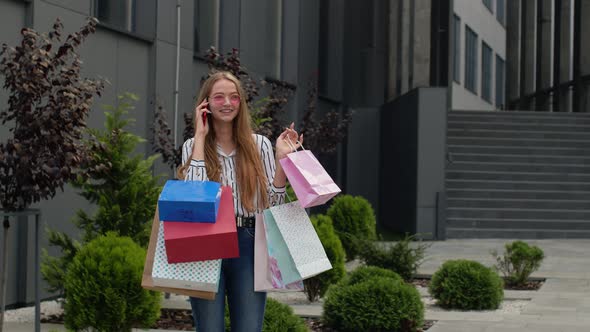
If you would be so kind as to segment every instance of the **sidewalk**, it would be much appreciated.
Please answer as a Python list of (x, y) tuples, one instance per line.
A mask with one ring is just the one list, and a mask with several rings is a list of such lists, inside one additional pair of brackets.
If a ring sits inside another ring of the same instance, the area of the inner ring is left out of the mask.
[[(428, 305), (424, 319), (438, 321), (427, 331), (432, 332), (490, 332), (495, 331), (510, 332), (514, 331), (547, 332), (552, 331), (567, 332), (590, 331), (590, 240), (526, 240), (531, 244), (536, 245), (543, 249), (546, 257), (540, 269), (532, 276), (548, 278), (546, 282), (539, 291), (505, 291), (505, 300), (525, 300), (516, 312), (503, 312), (499, 311), (475, 312), (445, 311)], [(427, 253), (427, 259), (419, 270), (419, 274), (433, 274), (444, 261), (451, 259), (472, 259), (489, 266), (495, 264), (490, 252), (493, 248), (502, 254), (504, 244), (513, 240), (478, 239), (476, 240), (452, 240), (433, 242)], [(322, 308), (320, 303), (309, 304), (304, 299), (303, 294), (274, 293), (269, 296), (291, 305), (296, 313), (302, 316), (312, 317), (321, 315)], [(5, 331), (21, 332), (34, 330), (33, 323), (5, 323)], [(163, 303), (163, 307), (172, 308), (189, 308), (188, 302), (181, 297), (173, 297)], [(42, 324), (42, 332), (65, 331), (61, 325)], [(421, 292), (424, 297), (429, 295), (421, 288)]]

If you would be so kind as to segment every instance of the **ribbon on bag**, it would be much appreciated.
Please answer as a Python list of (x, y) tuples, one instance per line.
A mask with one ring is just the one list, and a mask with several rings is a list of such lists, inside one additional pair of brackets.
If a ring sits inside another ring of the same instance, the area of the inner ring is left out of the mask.
[[(292, 148), (294, 152), (287, 154), (287, 156), (279, 161), (302, 207), (307, 208), (323, 204), (327, 202), (341, 191), (330, 176), (311, 151), (307, 150), (297, 151), (288, 137), (287, 142)], [(300, 143), (302, 148), (304, 146)]]

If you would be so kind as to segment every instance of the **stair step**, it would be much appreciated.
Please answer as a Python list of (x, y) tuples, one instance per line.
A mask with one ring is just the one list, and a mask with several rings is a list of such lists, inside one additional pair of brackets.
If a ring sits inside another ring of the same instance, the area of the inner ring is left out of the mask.
[(590, 145), (586, 147), (582, 147), (560, 146), (556, 147), (538, 146), (532, 146), (528, 147), (516, 146), (505, 144), (511, 142), (500, 142), (496, 145), (487, 145), (465, 144), (467, 142), (461, 142), (464, 144), (449, 144), (448, 149), (451, 156), (455, 153), (476, 154), (519, 154), (524, 156), (539, 155), (566, 156), (590, 156)]
[(502, 199), (498, 198), (448, 198), (447, 201), (448, 207), (473, 208), (480, 208), (484, 209), (491, 208), (499, 208), (508, 209), (512, 208), (523, 209), (541, 209), (564, 210), (579, 210), (590, 209), (590, 200), (574, 200), (552, 199), (516, 199), (506, 198)]
[(502, 146), (529, 147), (551, 147), (588, 148), (590, 145), (590, 141), (577, 139), (541, 139), (519, 138), (509, 138), (503, 137), (485, 138), (473, 136), (471, 137), (466, 136), (464, 137), (448, 137), (447, 141), (449, 145), (460, 145), (483, 146)]
[(590, 174), (574, 173), (537, 172), (536, 173), (526, 172), (476, 171), (455, 171), (450, 169), (446, 171), (446, 178), (450, 180), (483, 180), (506, 181), (527, 181), (550, 182), (590, 182)]
[(503, 208), (483, 208), (473, 207), (469, 208), (459, 207), (447, 207), (447, 219), (460, 218), (477, 218), (510, 219), (529, 219), (552, 220), (556, 219), (573, 220), (590, 220), (590, 207), (585, 210), (566, 210), (544, 209)]
[(590, 166), (590, 152), (588, 156), (565, 156), (545, 155), (541, 154), (535, 155), (509, 154), (477, 153), (458, 153), (452, 152), (450, 155), (450, 159), (453, 163), (458, 162), (480, 162), (487, 163), (485, 162), (498, 163), (524, 163), (563, 165), (586, 165)]
[(564, 191), (590, 191), (590, 182), (564, 182), (556, 181), (552, 182), (542, 181), (529, 181), (511, 180), (507, 181), (491, 180), (479, 180), (457, 179), (446, 179), (446, 187), (449, 189), (474, 189), (485, 190), (489, 189), (520, 190), (541, 190)]
[(490, 119), (466, 121), (462, 119), (460, 120), (449, 120), (447, 124), (447, 129), (491, 129), (496, 130), (519, 131), (525, 132), (530, 131), (538, 131), (540, 130), (558, 132), (587, 132), (590, 128), (590, 124), (574, 123), (559, 123), (539, 121), (533, 122), (528, 120), (516, 121), (511, 121), (511, 119), (504, 119), (493, 121)]
[(501, 120), (511, 122), (516, 122), (518, 121), (530, 123), (536, 121), (542, 121), (552, 123), (590, 123), (590, 114), (586, 113), (562, 113), (540, 112), (513, 112), (499, 111), (495, 112), (487, 111), (452, 111), (448, 113), (448, 120), (470, 120), (485, 121), (489, 122)]
[(582, 230), (564, 230), (542, 229), (524, 229), (502, 228), (491, 228), (487, 229), (475, 228), (460, 228), (450, 227), (446, 229), (446, 234), (447, 238), (494, 238), (517, 239), (541, 239), (562, 238), (566, 239), (586, 238), (590, 238), (590, 231)]
[(446, 192), (449, 199), (464, 198), (477, 198), (500, 199), (528, 199), (561, 200), (590, 200), (590, 191), (574, 191), (530, 190), (504, 189), (453, 189), (447, 188)]
[(464, 110), (448, 112), (447, 127), (447, 162), (446, 166), (447, 224), (447, 238), (590, 238), (590, 113), (509, 112)]
[(457, 138), (462, 137), (494, 138), (535, 139), (583, 140), (590, 141), (590, 126), (588, 126), (585, 131), (572, 131), (564, 127), (563, 131), (531, 130), (509, 130), (487, 129), (463, 128), (459, 129), (453, 128), (449, 128), (447, 132), (448, 136)]
[(520, 229), (536, 229), (559, 230), (586, 230), (590, 231), (590, 220), (549, 220), (527, 219), (505, 219), (483, 218), (453, 218), (447, 220), (447, 227), (458, 228), (475, 228), (488, 229), (492, 228), (507, 229), (511, 228)]
[(587, 164), (561, 164), (539, 163), (526, 163), (492, 162), (473, 162), (453, 161), (447, 164), (447, 170), (458, 171), (473, 171), (506, 172), (553, 173), (566, 174), (571, 173), (590, 174), (590, 162)]

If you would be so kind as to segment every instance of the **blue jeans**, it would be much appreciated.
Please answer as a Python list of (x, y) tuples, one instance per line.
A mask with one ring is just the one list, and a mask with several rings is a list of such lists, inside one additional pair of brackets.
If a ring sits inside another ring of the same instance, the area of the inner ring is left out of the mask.
[(223, 259), (218, 292), (214, 300), (208, 300), (190, 297), (193, 318), (195, 322), (196, 331), (203, 332), (224, 332), (224, 324), (225, 296), (227, 295), (232, 331), (238, 331), (253, 332), (262, 330), (262, 326), (266, 301), (266, 292), (254, 292), (254, 228), (237, 227), (237, 231), (240, 257), (229, 259)]

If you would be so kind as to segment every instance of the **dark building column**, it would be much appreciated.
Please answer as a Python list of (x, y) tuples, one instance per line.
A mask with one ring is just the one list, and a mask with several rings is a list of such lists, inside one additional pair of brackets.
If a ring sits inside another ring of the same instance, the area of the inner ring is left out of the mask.
[[(563, 83), (572, 80), (572, 72), (571, 68), (572, 60), (572, 45), (571, 41), (572, 31), (571, 25), (572, 21), (571, 17), (572, 5), (573, 0), (555, 0), (555, 10), (554, 15), (555, 19), (554, 42), (554, 86), (558, 86)], [(555, 91), (553, 103), (554, 107), (554, 111), (565, 112), (571, 112), (571, 92), (569, 87), (564, 87)]]
[(401, 1), (393, 0), (389, 0), (388, 20), (387, 25), (388, 29), (387, 62), (387, 79), (386, 102), (394, 99), (399, 93), (399, 88), (400, 82), (399, 78), (400, 64), (399, 66), (400, 59), (400, 55), (399, 51), (401, 47), (399, 35), (400, 29), (400, 20), (399, 22)]
[(590, 1), (586, 0), (579, 0), (580, 4), (581, 25), (580, 30), (580, 74), (582, 82), (580, 82), (581, 88), (579, 97), (580, 99), (579, 112), (590, 112), (590, 82), (583, 77), (590, 75), (590, 46), (588, 42), (588, 38), (590, 35)]
[(536, 90), (536, 64), (537, 58), (536, 49), (537, 19), (537, 11), (536, 0), (522, 0), (521, 15), (521, 29), (522, 33), (521, 45), (520, 72), (521, 76), (520, 95), (521, 101), (519, 109), (524, 110), (529, 110), (534, 109), (534, 102), (525, 100), (523, 97), (531, 94)]
[[(521, 34), (521, 15), (522, 1), (507, 1), (506, 4), (507, 21), (506, 26), (507, 36), (506, 59), (506, 88), (507, 94), (506, 98), (508, 102), (515, 100), (520, 96), (520, 82)], [(513, 109), (518, 106), (513, 105), (508, 105), (507, 109)]]
[[(554, 24), (552, 13), (552, 4), (555, 0), (538, 0), (537, 5), (537, 20), (538, 24), (537, 43), (537, 56), (536, 85), (537, 91), (550, 88), (552, 85), (552, 69), (554, 65), (553, 57), (552, 34), (552, 28)], [(536, 99), (536, 110), (541, 111), (552, 111), (552, 106), (550, 94), (541, 94)]]

